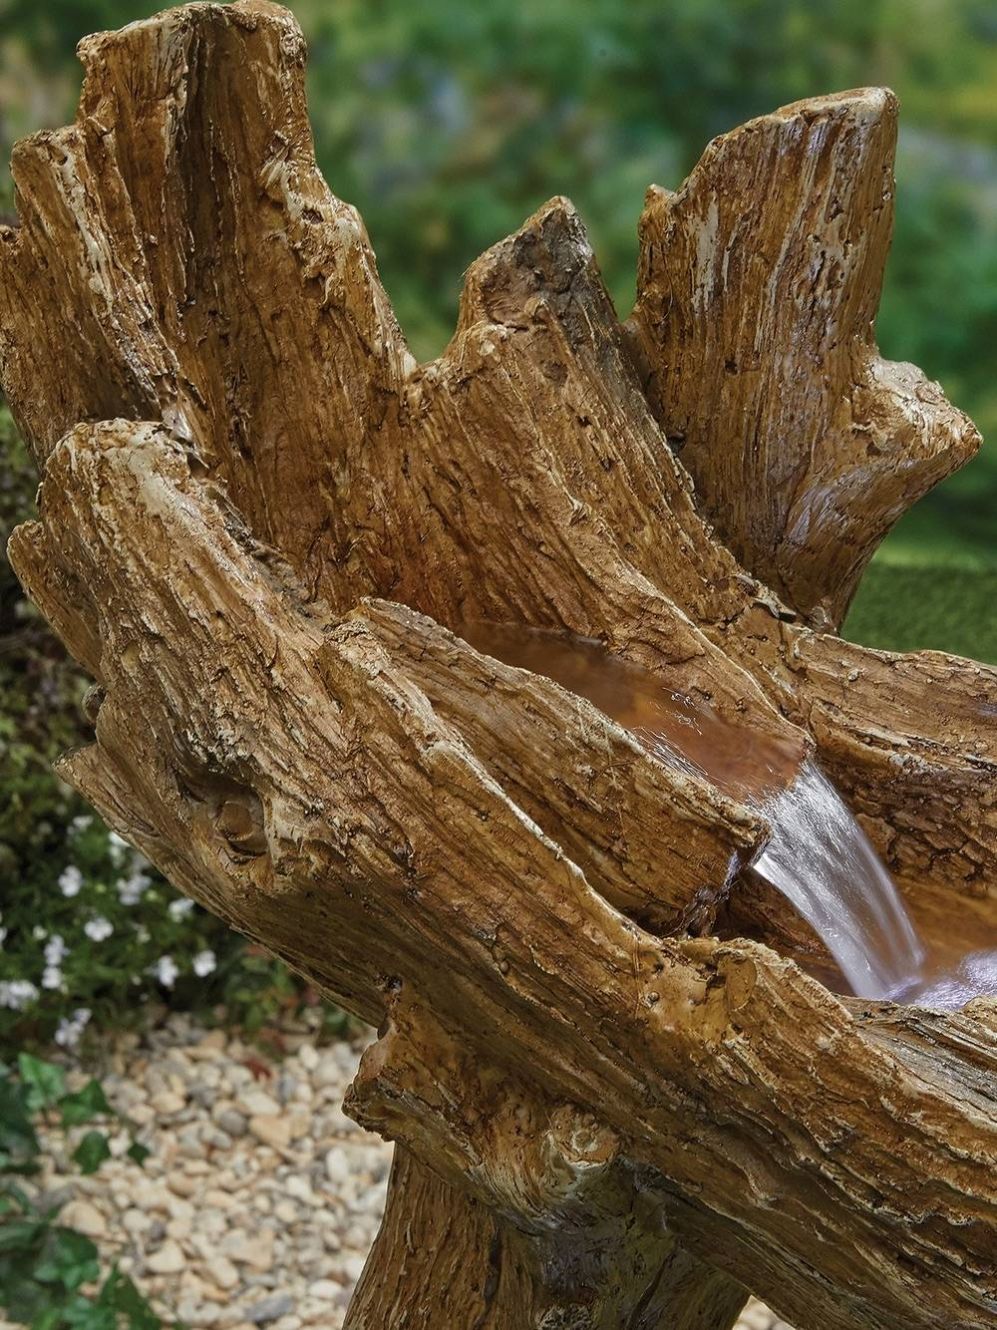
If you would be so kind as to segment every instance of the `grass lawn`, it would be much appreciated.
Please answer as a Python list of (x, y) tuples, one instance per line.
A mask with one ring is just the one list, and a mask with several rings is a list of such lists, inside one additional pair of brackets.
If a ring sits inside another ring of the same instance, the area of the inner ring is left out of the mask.
[(882, 557), (874, 561), (866, 573), (844, 626), (843, 634), (847, 639), (870, 646), (900, 651), (933, 648), (997, 665), (997, 569), (966, 568), (949, 565), (936, 567), (895, 564)]
[(997, 456), (986, 445), (979, 456), (958, 474), (947, 481), (907, 514), (892, 532), (866, 572), (844, 625), (843, 636), (865, 645), (894, 650), (936, 649), (997, 664)]

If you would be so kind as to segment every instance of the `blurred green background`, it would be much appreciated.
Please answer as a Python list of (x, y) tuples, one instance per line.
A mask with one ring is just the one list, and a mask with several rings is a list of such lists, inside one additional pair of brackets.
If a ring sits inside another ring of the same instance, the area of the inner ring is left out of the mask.
[[(889, 83), (902, 97), (896, 236), (878, 330), (885, 354), (917, 363), (973, 415), (986, 437), (997, 417), (997, 74), (997, 7), (992, 0), (584, 0), (503, 0), (478, 7), (456, 0), (302, 0), (293, 6), (310, 42), (310, 101), (320, 162), (334, 191), (361, 208), (389, 291), (415, 351), (425, 358), (442, 348), (453, 325), (462, 271), (479, 252), (514, 228), (549, 195), (566, 192), (581, 210), (620, 314), (628, 312), (633, 296), (637, 220), (646, 184), (677, 185), (711, 136), (791, 99), (866, 83)], [(905, 649), (927, 645), (997, 661), (997, 617), (990, 611), (997, 588), (997, 462), (986, 447), (981, 457), (916, 508), (888, 540), (867, 577), (849, 619), (848, 634), (870, 644)], [(160, 6), (133, 0), (4, 0), (0, 8), (0, 134), (5, 162), (12, 139), (70, 116), (79, 84), (74, 45), (84, 33), (144, 16)]]

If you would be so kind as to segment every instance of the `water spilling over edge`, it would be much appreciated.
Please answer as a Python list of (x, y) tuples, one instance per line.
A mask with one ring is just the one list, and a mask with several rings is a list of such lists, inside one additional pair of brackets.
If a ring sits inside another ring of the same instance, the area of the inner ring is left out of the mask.
[(546, 676), (584, 697), (631, 732), (652, 755), (665, 764), (700, 775), (759, 808), (771, 825), (772, 836), (750, 868), (792, 903), (828, 949), (854, 993), (862, 998), (895, 1000), (953, 1010), (979, 994), (997, 994), (997, 951), (967, 955), (953, 972), (930, 974), (924, 947), (889, 872), (836, 788), (811, 758), (787, 767), (788, 753), (768, 737), (721, 718), (707, 706), (667, 687), (663, 680), (618, 657), (597, 640), (519, 625), (477, 622), (464, 625), (460, 634), (479, 650), (509, 664)]
[(791, 785), (762, 806), (772, 828), (772, 836), (752, 866), (752, 870), (782, 893), (808, 922), (834, 958), (855, 995), (882, 999), (919, 980), (926, 954), (895, 885), (858, 822), (817, 764), (808, 759)]

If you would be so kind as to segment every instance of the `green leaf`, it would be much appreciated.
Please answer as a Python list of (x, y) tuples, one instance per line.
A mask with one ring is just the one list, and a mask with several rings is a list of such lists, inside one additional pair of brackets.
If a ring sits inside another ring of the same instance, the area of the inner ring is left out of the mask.
[(20, 1162), (38, 1153), (39, 1146), (29, 1114), (26, 1087), (3, 1079), (0, 1083), (0, 1149)]
[(45, 1221), (31, 1220), (22, 1220), (0, 1226), (0, 1253), (27, 1252), (33, 1248), (46, 1231)]
[(127, 1156), (140, 1166), (142, 1166), (151, 1153), (150, 1149), (143, 1145), (135, 1139), (128, 1148), (126, 1152)]
[(130, 1330), (160, 1330), (161, 1322), (145, 1299), (130, 1279), (115, 1269), (109, 1277), (101, 1293), (101, 1300), (106, 1296), (119, 1315), (124, 1315), (127, 1319)]
[(28, 1089), (23, 1084), (4, 1078), (0, 1083), (0, 1173), (22, 1173), (30, 1169), (33, 1161), (39, 1153), (39, 1143), (28, 1112)]
[(95, 1117), (112, 1114), (113, 1110), (108, 1102), (101, 1086), (96, 1080), (92, 1080), (82, 1089), (75, 1093), (65, 1095), (60, 1101), (63, 1126), (76, 1126), (90, 1121)]
[(18, 1058), (18, 1066), (23, 1083), (28, 1089), (28, 1106), (31, 1111), (54, 1105), (65, 1093), (65, 1078), (62, 1069), (54, 1064), (48, 1063), (30, 1054), (22, 1052)]
[(29, 1176), (40, 1171), (40, 1166), (32, 1160), (27, 1160), (20, 1162), (16, 1161), (5, 1151), (0, 1150), (0, 1176), (9, 1175)]
[(25, 1325), (32, 1325), (45, 1313), (52, 1303), (51, 1290), (37, 1282), (24, 1271), (25, 1261), (20, 1258), (13, 1261), (0, 1258), (0, 1305), (6, 1309), (6, 1319)]
[(52, 1229), (43, 1260), (35, 1267), (34, 1276), (39, 1282), (61, 1284), (68, 1291), (73, 1292), (84, 1283), (95, 1281), (99, 1278), (98, 1250), (93, 1242), (84, 1235), (72, 1229), (60, 1226)]
[(0, 1179), (0, 1215), (9, 1214), (19, 1209), (26, 1214), (34, 1209), (31, 1199), (21, 1186), (9, 1179)]
[(63, 1320), (63, 1308), (59, 1305), (49, 1305), (32, 1320), (30, 1330), (56, 1330)]
[(64, 1317), (67, 1323), (76, 1330), (117, 1330), (117, 1316), (113, 1306), (103, 1301), (103, 1292), (96, 1301), (80, 1297), (75, 1298), (64, 1308)]
[(105, 1134), (96, 1130), (91, 1130), (86, 1133), (73, 1153), (72, 1158), (80, 1167), (83, 1174), (92, 1174), (97, 1170), (102, 1162), (111, 1156), (107, 1138)]

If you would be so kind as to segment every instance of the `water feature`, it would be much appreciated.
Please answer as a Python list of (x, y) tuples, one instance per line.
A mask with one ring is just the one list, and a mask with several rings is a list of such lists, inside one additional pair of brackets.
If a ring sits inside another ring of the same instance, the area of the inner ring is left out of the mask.
[(834, 958), (853, 992), (862, 997), (885, 998), (914, 982), (921, 973), (926, 953), (893, 881), (858, 822), (815, 761), (806, 760), (790, 785), (762, 805), (773, 834), (751, 868), (782, 893), (808, 922)]
[(997, 994), (997, 952), (977, 952), (942, 970), (932, 965), (896, 887), (862, 828), (819, 766), (788, 744), (721, 717), (708, 705), (662, 685), (661, 679), (610, 653), (596, 640), (511, 625), (476, 623), (463, 626), (460, 634), (479, 650), (507, 663), (549, 677), (589, 701), (631, 731), (661, 761), (704, 776), (729, 793), (760, 808), (773, 833), (750, 869), (786, 897), (826, 946), (855, 995), (872, 999), (888, 998), (953, 1009), (980, 993)]

